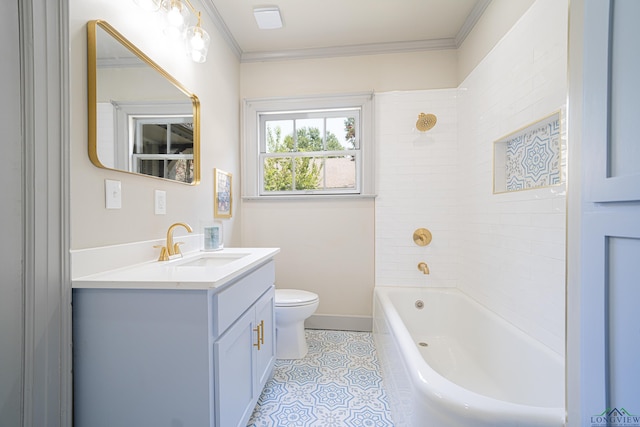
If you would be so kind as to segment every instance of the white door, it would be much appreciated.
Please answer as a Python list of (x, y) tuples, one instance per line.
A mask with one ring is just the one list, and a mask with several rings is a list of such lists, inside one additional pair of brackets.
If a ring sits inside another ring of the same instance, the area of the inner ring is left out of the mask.
[(0, 425), (13, 426), (22, 425), (22, 371), (24, 326), (23, 321), (23, 282), (22, 263), (23, 248), (22, 233), (24, 229), (22, 209), (22, 161), (21, 154), (23, 149), (20, 88), (21, 89), (18, 22), (18, 1), (3, 2), (3, 11), (0, 15), (0, 68), (0, 121), (2, 128), (2, 140), (1, 145), (3, 153), (0, 163), (0, 221), (2, 225), (2, 239), (4, 243), (0, 245)]
[(584, 20), (584, 85), (582, 177), (583, 187), (582, 201), (581, 318), (581, 426), (640, 426), (640, 135), (638, 125), (640, 121), (640, 86), (637, 81), (640, 74), (640, 0), (586, 0)]

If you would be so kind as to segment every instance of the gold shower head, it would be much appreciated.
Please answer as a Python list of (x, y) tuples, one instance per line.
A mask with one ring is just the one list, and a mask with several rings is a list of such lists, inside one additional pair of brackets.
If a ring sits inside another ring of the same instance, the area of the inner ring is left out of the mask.
[(431, 129), (436, 125), (437, 119), (434, 114), (430, 114), (420, 113), (417, 120), (416, 124), (416, 128), (421, 132), (425, 132)]

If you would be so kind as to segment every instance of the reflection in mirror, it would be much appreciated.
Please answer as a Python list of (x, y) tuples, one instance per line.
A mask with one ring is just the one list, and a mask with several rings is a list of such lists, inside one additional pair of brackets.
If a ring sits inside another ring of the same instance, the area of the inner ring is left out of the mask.
[(98, 167), (146, 175), (191, 184), (200, 183), (199, 99), (104, 21), (97, 20), (87, 23), (88, 49), (89, 158)]

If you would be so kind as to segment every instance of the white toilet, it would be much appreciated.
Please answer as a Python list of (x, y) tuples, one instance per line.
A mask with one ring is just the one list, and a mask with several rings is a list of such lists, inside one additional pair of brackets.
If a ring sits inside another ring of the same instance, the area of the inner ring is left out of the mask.
[(290, 289), (275, 289), (276, 340), (276, 359), (298, 359), (302, 358), (307, 354), (308, 348), (306, 341), (304, 329), (304, 321), (314, 313), (318, 306), (319, 302), (318, 294), (302, 290)]

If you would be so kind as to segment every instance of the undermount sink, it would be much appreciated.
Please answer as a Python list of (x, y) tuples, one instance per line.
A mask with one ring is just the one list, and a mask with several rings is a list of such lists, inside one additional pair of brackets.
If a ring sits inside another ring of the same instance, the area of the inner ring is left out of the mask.
[(182, 267), (221, 267), (241, 259), (250, 254), (247, 253), (203, 253), (194, 258), (178, 262), (176, 265)]

